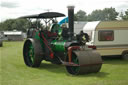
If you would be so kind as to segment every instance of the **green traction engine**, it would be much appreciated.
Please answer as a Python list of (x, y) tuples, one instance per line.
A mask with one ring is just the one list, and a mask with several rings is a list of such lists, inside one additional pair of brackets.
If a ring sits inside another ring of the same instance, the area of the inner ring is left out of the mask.
[[(35, 19), (36, 19), (37, 23), (35, 27), (32, 23), (30, 26), (31, 26), (28, 30), (27, 34), (27, 38), (25, 42), (24, 43), (23, 51), (24, 61), (27, 66), (32, 67), (39, 67), (41, 63), (43, 60), (48, 61), (54, 64), (60, 64), (65, 65), (67, 72), (73, 75), (91, 73), (95, 73), (100, 71), (102, 64), (102, 60), (100, 55), (94, 50), (86, 46), (86, 42), (89, 41), (89, 36), (81, 31), (79, 34), (75, 34), (74, 31), (74, 6), (68, 6), (68, 26), (66, 27), (67, 24), (59, 25), (57, 22), (56, 18), (59, 17), (64, 17), (65, 15), (61, 13), (55, 12), (47, 12), (33, 15), (20, 17), (22, 18), (26, 18), (30, 20)], [(42, 19), (43, 22), (44, 20), (45, 25), (41, 26), (40, 24)]]

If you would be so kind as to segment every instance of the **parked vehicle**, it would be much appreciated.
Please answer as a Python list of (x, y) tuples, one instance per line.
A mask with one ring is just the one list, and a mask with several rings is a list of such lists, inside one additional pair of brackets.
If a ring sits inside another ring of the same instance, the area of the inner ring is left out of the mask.
[(1, 38), (0, 40), (0, 47), (4, 46), (3, 45), (3, 42)]
[(4, 39), (10, 41), (23, 41), (24, 40), (23, 33), (22, 31), (5, 31), (3, 32), (5, 37)]
[(3, 36), (3, 32), (0, 32), (0, 47), (4, 46), (3, 45), (3, 38), (2, 40)]
[(88, 47), (95, 49), (102, 55), (100, 56), (105, 56), (118, 55), (122, 55), (122, 58), (127, 59), (128, 59), (128, 37), (127, 39), (128, 35), (128, 21), (95, 21), (93, 22), (89, 22), (84, 26), (83, 30), (86, 34), (87, 32), (90, 37), (90, 41), (87, 43)]
[[(46, 25), (40, 28), (39, 27), (37, 23), (37, 27), (33, 28), (31, 25), (27, 33), (27, 38), (24, 43), (23, 52), (23, 56), (25, 64), (30, 67), (39, 67), (41, 63), (42, 60), (48, 61), (55, 64), (62, 64), (66, 66), (67, 72), (73, 75), (79, 74), (94, 73), (99, 72), (101, 68), (102, 64), (102, 60), (100, 54), (97, 52), (91, 49), (85, 48), (85, 45), (86, 41), (84, 40), (86, 36), (82, 32), (78, 34), (75, 37), (74, 28), (74, 6), (68, 6), (68, 16), (69, 20), (68, 27), (70, 28), (65, 27), (61, 27), (57, 22), (55, 22), (57, 17), (64, 17), (65, 15), (61, 13), (55, 12), (47, 12), (34, 15), (20, 17), (22, 18), (26, 18), (31, 20), (32, 19), (40, 20), (44, 21), (45, 24)], [(51, 23), (51, 27), (49, 26)]]
[(3, 36), (4, 36), (2, 31), (1, 33), (0, 31), (0, 47), (4, 46), (3, 45)]

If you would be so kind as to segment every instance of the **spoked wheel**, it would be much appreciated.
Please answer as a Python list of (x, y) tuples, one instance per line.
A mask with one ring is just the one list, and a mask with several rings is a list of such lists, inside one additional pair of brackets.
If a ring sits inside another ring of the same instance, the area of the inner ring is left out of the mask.
[[(75, 75), (79, 73), (80, 67), (81, 66), (66, 66), (67, 71), (71, 74)], [(75, 53), (72, 53), (72, 58), (71, 62), (72, 62), (79, 65), (79, 61), (78, 58)], [(66, 59), (67, 63), (69, 60), (67, 56)]]
[(39, 52), (43, 52), (41, 49), (41, 47), (39, 43), (39, 41), (35, 40), (31, 39), (33, 40), (26, 40), (24, 46), (23, 51), (24, 61), (27, 66), (32, 67), (39, 67), (42, 60), (42, 57), (44, 56), (40, 55), (41, 53)]

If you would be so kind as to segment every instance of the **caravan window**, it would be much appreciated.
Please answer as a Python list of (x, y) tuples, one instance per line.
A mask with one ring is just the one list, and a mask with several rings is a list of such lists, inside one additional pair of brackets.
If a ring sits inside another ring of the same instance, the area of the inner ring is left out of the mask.
[(107, 31), (103, 30), (101, 31), (99, 31), (98, 34), (98, 40), (101, 41), (113, 41), (114, 39), (114, 32), (110, 30), (105, 30)]

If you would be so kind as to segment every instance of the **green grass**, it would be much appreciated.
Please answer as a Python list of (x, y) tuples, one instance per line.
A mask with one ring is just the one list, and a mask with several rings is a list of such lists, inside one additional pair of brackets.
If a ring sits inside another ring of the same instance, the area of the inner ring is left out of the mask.
[(4, 47), (0, 47), (0, 84), (3, 85), (128, 85), (128, 61), (124, 61), (119, 59), (105, 60), (100, 72), (99, 73), (95, 73), (83, 75), (75, 76), (68, 74), (64, 66), (60, 65), (55, 65), (48, 62), (43, 61), (40, 67), (41, 68), (30, 68), (25, 65), (23, 59), (22, 52), (23, 46), (23, 42), (4, 42)]

